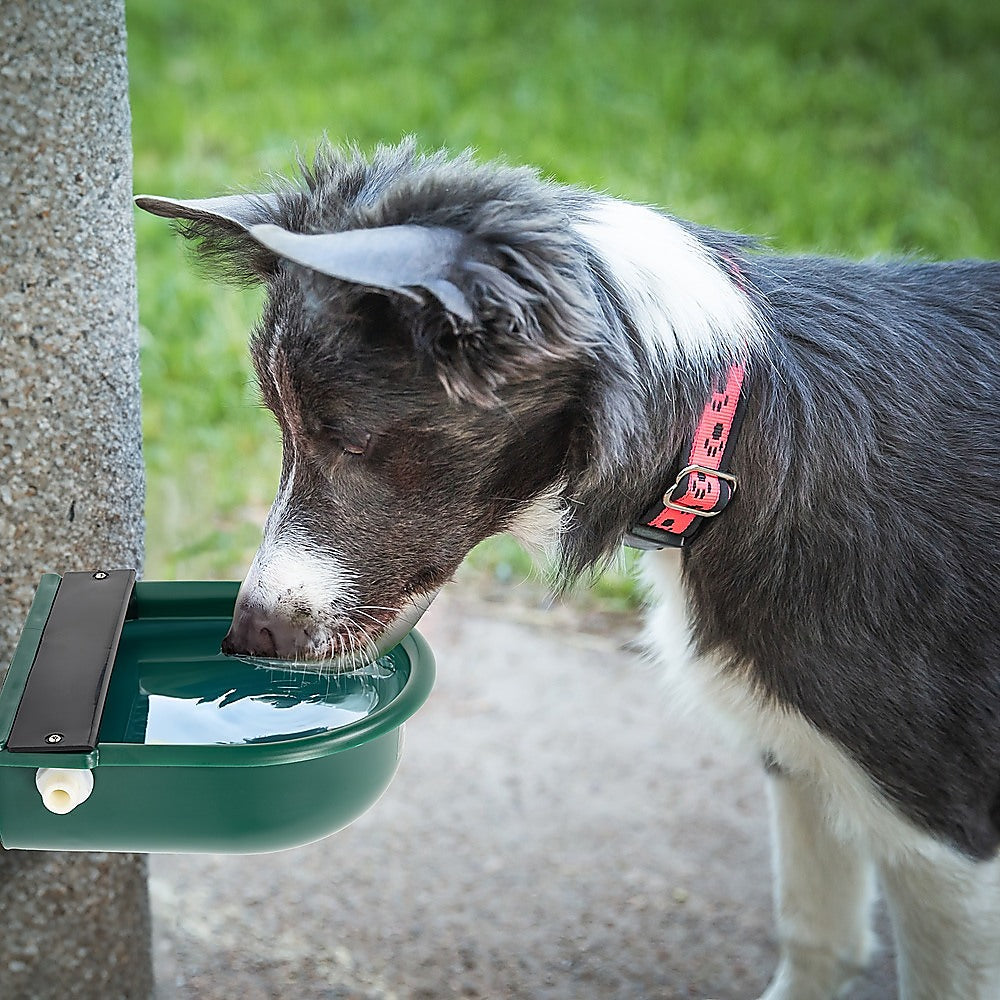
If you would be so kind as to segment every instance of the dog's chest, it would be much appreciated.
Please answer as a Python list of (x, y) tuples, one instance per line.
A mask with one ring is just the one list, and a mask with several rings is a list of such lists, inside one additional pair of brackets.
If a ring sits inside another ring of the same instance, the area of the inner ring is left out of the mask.
[(689, 605), (681, 570), (681, 551), (668, 549), (646, 555), (643, 569), (654, 599), (647, 616), (647, 643), (662, 670), (669, 705), (696, 715), (713, 735), (722, 735), (753, 753), (776, 763), (781, 770), (806, 776), (821, 792), (831, 826), (843, 839), (864, 842), (873, 853), (890, 856), (901, 850), (937, 856), (943, 849), (940, 842), (910, 824), (879, 790), (868, 774), (840, 745), (814, 727), (800, 712), (771, 698), (754, 679), (754, 664), (731, 665), (721, 656), (698, 656), (693, 649)]

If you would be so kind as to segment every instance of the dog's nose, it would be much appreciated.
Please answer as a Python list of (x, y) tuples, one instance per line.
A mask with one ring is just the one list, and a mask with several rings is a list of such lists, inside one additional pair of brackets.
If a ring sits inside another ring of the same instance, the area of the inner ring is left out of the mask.
[(303, 631), (278, 615), (237, 607), (231, 627), (222, 642), (222, 652), (227, 655), (247, 655), (280, 658), (292, 658), (306, 638)]

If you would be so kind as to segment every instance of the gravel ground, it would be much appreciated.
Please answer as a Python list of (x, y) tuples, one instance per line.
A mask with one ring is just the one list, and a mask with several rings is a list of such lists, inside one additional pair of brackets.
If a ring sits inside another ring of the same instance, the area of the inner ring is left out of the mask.
[[(151, 874), (158, 1000), (437, 1000), (445, 998), (509, 998), (515, 1000), (630, 1000), (641, 998), (756, 998), (774, 964), (765, 806), (761, 772), (696, 721), (673, 716), (652, 670), (628, 649), (629, 634), (614, 628), (598, 634), (575, 627), (571, 614), (489, 604), (446, 592), (430, 610), (420, 628), (435, 650), (440, 676), (430, 700), (410, 723), (400, 770), (384, 798), (352, 827), (319, 843), (283, 853), (243, 857), (162, 855), (152, 857)], [(896, 995), (888, 950), (850, 1000), (891, 1000)]]

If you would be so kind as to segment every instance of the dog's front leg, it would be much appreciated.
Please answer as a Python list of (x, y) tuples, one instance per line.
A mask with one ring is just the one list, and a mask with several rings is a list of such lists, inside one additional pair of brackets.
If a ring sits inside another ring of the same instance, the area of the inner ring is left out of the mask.
[(804, 778), (777, 772), (768, 778), (772, 815), (776, 905), (780, 960), (775, 976), (761, 1000), (833, 1000), (867, 964), (873, 947), (873, 936), (870, 929), (870, 912), (874, 891), (873, 866), (863, 852), (837, 838), (831, 830), (817, 788)]
[(906, 1000), (997, 1000), (1000, 996), (1000, 858), (978, 863), (943, 850), (932, 860), (916, 852), (901, 851), (878, 866), (896, 933), (900, 994)]

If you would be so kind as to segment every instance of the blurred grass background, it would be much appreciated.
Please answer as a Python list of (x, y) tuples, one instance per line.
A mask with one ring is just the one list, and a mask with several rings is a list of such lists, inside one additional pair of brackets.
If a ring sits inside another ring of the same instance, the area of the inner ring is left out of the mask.
[[(425, 147), (477, 148), (482, 156), (535, 164), (552, 177), (656, 204), (702, 223), (761, 235), (782, 251), (812, 250), (854, 256), (910, 252), (933, 257), (1000, 256), (1000, 5), (977, 1), (877, 0), (849, 5), (792, 0), (760, 4), (633, 0), (486, 0), (471, 4), (384, 0), (301, 0), (289, 5), (220, 0), (127, 0), (136, 191), (181, 196), (205, 196), (255, 184), (265, 171), (290, 172), (296, 147), (308, 156), (322, 133), (369, 147), (414, 132)], [(259, 307), (259, 294), (209, 285), (194, 272), (167, 224), (139, 213), (137, 230), (148, 500), (147, 575), (156, 578), (238, 578), (252, 557), (279, 475), (279, 437), (249, 384), (245, 335)], [(470, 556), (472, 572), (515, 583), (528, 573), (529, 561), (511, 540), (493, 540)], [(637, 593), (627, 565), (604, 576), (596, 593), (605, 606), (634, 605)]]

